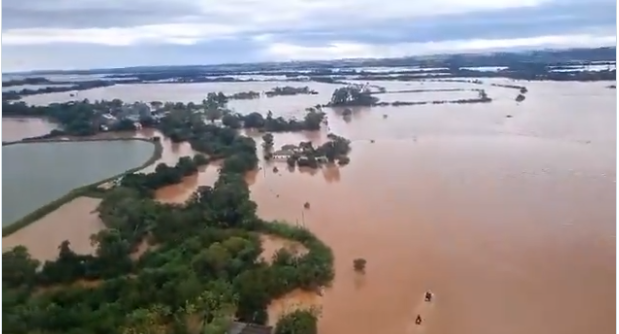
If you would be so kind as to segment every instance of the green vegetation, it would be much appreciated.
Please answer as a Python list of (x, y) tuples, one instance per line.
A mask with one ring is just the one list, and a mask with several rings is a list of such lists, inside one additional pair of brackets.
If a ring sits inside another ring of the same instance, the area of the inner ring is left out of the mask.
[[(373, 106), (409, 106), (435, 104), (459, 104), (482, 103), (492, 102), (492, 100), (483, 89), (471, 89), (478, 92), (479, 97), (469, 99), (447, 100), (421, 101), (407, 101), (381, 102), (373, 95), (392, 93), (418, 93), (432, 91), (463, 91), (466, 89), (421, 89), (413, 90), (387, 91), (382, 88), (384, 87), (374, 86), (379, 91), (373, 92), (367, 87), (359, 85), (350, 85), (345, 87), (341, 87), (335, 90), (329, 103), (323, 107), (338, 107)], [(348, 108), (343, 110), (342, 116), (347, 120), (352, 114), (352, 110)], [(457, 80), (450, 80), (450, 82), (462, 82)], [(520, 88), (520, 86), (510, 86), (510, 88), (516, 87)], [(462, 81), (463, 82), (475, 83), (476, 82)], [(448, 81), (446, 80), (435, 80), (438, 81)]]
[(27, 79), (7, 82), (8, 83), (3, 82), (3, 87), (15, 86), (19, 84), (32, 84), (28, 82), (34, 82), (35, 85), (40, 84), (61, 84), (61, 86), (45, 86), (38, 89), (24, 89), (17, 91), (11, 91), (3, 92), (2, 95), (3, 102), (8, 101), (18, 100), (25, 96), (43, 94), (86, 90), (101, 87), (108, 87), (114, 85), (115, 83), (111, 81), (100, 80), (79, 82), (53, 82), (43, 78), (25, 78)]
[[(40, 271), (35, 270), (40, 263), (30, 257), (25, 247), (17, 247), (3, 254), (3, 330), (9, 333), (141, 333), (224, 333), (232, 320), (263, 324), (268, 320), (266, 309), (270, 301), (296, 289), (315, 290), (329, 283), (334, 277), (332, 251), (306, 229), (279, 222), (266, 222), (256, 216), (256, 204), (252, 200), (243, 174), (257, 166), (256, 145), (253, 139), (242, 137), (229, 129), (204, 125), (195, 131), (190, 127), (190, 143), (201, 147), (210, 158), (217, 156), (225, 158), (219, 177), (213, 186), (201, 186), (184, 205), (162, 204), (151, 198), (147, 189), (178, 179), (196, 167), (198, 158), (184, 158), (174, 167), (159, 165), (153, 174), (125, 176), (118, 186), (107, 192), (99, 207), (99, 216), (108, 228), (92, 236), (91, 241), (97, 248), (95, 255), (74, 254), (68, 242), (61, 243), (57, 260), (44, 263)], [(270, 264), (259, 260), (262, 249), (258, 233), (271, 234), (300, 242), (309, 251), (303, 255), (294, 254), (284, 249), (278, 250)], [(316, 333), (316, 315), (298, 312), (282, 318), (277, 333)], [(136, 260), (131, 255), (144, 242), (155, 246)]]
[(340, 106), (372, 106), (376, 104), (379, 99), (373, 96), (370, 90), (359, 85), (350, 85), (345, 87), (341, 87), (335, 90), (332, 95), (330, 102), (327, 106), (331, 106), (335, 107)]
[[(3, 237), (7, 236), (45, 216), (65, 204), (78, 197), (100, 192), (97, 190), (99, 185), (119, 178), (125, 175), (133, 173), (142, 169), (152, 164), (160, 158), (163, 149), (160, 143), (138, 138), (132, 138), (130, 139), (101, 139), (102, 141), (119, 140), (139, 140), (151, 142), (155, 145), (155, 148), (153, 154), (149, 160), (145, 161), (142, 165), (127, 171), (119, 175), (116, 175), (104, 180), (82, 187), (73, 190), (64, 196), (49, 203), (32, 212), (15, 222), (2, 228), (2, 233)], [(75, 140), (78, 141), (93, 141), (90, 139), (85, 139), (83, 140)], [(19, 144), (19, 142), (9, 143), (12, 144)], [(36, 143), (36, 141), (32, 141), (31, 143)]]
[[(236, 129), (249, 128), (267, 132), (283, 132), (309, 130), (319, 130), (325, 116), (324, 112), (311, 108), (302, 120), (288, 119), (281, 117), (276, 117), (269, 111), (266, 117), (259, 113), (255, 112), (245, 115), (234, 113), (225, 108), (227, 101), (210, 103), (205, 99), (205, 105), (209, 105), (204, 112), (197, 112), (190, 110), (178, 110), (163, 117), (157, 127), (162, 132), (176, 142), (189, 141), (196, 150), (212, 154), (213, 147), (207, 148), (203, 145), (221, 146), (221, 143), (205, 143), (212, 138), (219, 138), (225, 141), (233, 137)], [(220, 120), (222, 126), (215, 124), (215, 120)], [(237, 140), (244, 141), (242, 137)]]
[(350, 141), (345, 138), (332, 134), (328, 134), (328, 141), (316, 148), (311, 141), (306, 142), (302, 142), (298, 145), (297, 149), (292, 152), (287, 160), (288, 165), (293, 168), (296, 164), (300, 167), (318, 168), (322, 163), (333, 163), (337, 160), (340, 165), (346, 165), (349, 161), (347, 155), (350, 151)]
[(46, 117), (62, 126), (62, 130), (53, 130), (51, 134), (56, 135), (70, 135), (85, 136), (97, 134), (98, 130), (93, 124), (93, 120), (98, 107), (103, 108), (103, 105), (91, 104), (86, 100), (81, 102), (67, 103), (56, 103), (45, 106), (29, 106), (23, 102), (16, 102), (8, 103), (3, 100), (2, 112), (4, 116), (23, 116)]
[(365, 272), (365, 269), (367, 262), (365, 259), (361, 258), (358, 258), (353, 261), (353, 266), (356, 272)]
[(259, 98), (261, 93), (253, 91), (249, 91), (247, 92), (241, 92), (233, 94), (227, 97), (230, 99), (252, 99)]
[(317, 320), (318, 318), (316, 310), (296, 310), (283, 316), (276, 325), (274, 334), (318, 334), (317, 325)]
[(266, 160), (270, 160), (272, 158), (273, 154), (273, 145), (274, 145), (273, 141), (274, 137), (271, 133), (267, 133), (262, 136), (263, 141), (264, 157)]
[(296, 87), (286, 86), (284, 87), (276, 87), (269, 91), (265, 92), (267, 97), (282, 96), (287, 96), (303, 94), (308, 94), (312, 95), (319, 94), (315, 91), (306, 86), (304, 87)]
[(237, 117), (242, 118), (243, 127), (256, 129), (268, 132), (282, 132), (301, 131), (305, 130), (312, 131), (319, 130), (325, 114), (321, 111), (313, 109), (308, 111), (302, 120), (291, 119), (287, 120), (282, 117), (273, 117), (272, 112), (268, 112), (266, 117), (258, 113), (251, 113), (245, 116), (237, 115)]
[(208, 158), (202, 155), (197, 155), (194, 157), (181, 157), (175, 166), (171, 167), (163, 163), (157, 165), (154, 173), (145, 174), (143, 173), (136, 173), (125, 175), (120, 181), (120, 186), (135, 189), (141, 192), (142, 195), (150, 197), (154, 196), (154, 191), (165, 186), (180, 183), (183, 177), (191, 175), (197, 172), (199, 166), (206, 165), (209, 163)]

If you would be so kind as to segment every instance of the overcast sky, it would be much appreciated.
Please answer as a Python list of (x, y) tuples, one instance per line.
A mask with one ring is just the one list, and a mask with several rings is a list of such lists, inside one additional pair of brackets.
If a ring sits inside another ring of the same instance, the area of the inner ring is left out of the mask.
[(144, 65), (210, 64), (216, 63), (368, 57), (387, 57), (468, 51), (487, 51), (505, 48), (526, 48), (600, 46), (616, 46), (616, 0), (359, 0), (10, 0), (3, 0), (2, 72), (41, 69), (74, 69)]

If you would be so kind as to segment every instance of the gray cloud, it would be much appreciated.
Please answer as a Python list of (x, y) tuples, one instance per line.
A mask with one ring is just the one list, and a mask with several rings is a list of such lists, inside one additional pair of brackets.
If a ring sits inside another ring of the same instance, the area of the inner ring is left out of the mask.
[(36, 28), (95, 28), (128, 27), (142, 25), (174, 22), (186, 19), (189, 20), (200, 11), (200, 6), (188, 1), (136, 0), (121, 1), (117, 0), (100, 1), (86, 0), (3, 0), (3, 29)]
[(122, 66), (126, 65), (208, 63), (266, 60), (276, 56), (289, 57), (319, 55), (333, 56), (378, 53), (383, 49), (399, 55), (397, 48), (407, 43), (439, 43), (443, 41), (460, 48), (468, 40), (499, 40), (563, 35), (584, 36), (576, 45), (599, 36), (614, 35), (616, 2), (608, 0), (469, 0), (465, 2), (458, 0), (395, 0), (382, 4), (374, 0), (287, 0), (283, 2), (266, 0), (4, 0), (3, 61), (6, 69)]

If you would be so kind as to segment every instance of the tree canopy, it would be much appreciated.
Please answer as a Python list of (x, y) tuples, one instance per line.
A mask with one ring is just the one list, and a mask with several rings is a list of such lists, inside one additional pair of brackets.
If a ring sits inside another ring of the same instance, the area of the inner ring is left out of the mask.
[(359, 85), (349, 85), (349, 86), (337, 88), (333, 93), (330, 102), (329, 106), (371, 106), (378, 102), (378, 98), (372, 96), (370, 90)]

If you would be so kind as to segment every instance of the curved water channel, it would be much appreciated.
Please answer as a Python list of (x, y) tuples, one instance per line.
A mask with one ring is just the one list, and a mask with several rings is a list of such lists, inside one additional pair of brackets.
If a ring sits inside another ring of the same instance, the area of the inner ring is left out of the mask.
[[(515, 333), (609, 333), (615, 328), (615, 276), (616, 92), (604, 88), (605, 83), (558, 83), (526, 82), (529, 92), (523, 104), (513, 101), (518, 92), (506, 88), (483, 86), (495, 102), (483, 105), (451, 105), (354, 109), (352, 117), (344, 119), (339, 110), (328, 110), (329, 130), (353, 140), (350, 165), (313, 171), (280, 169), (276, 174), (265, 162), (262, 169), (248, 176), (253, 199), (258, 203), (259, 214), (266, 219), (282, 219), (307, 226), (334, 249), (336, 257), (336, 279), (320, 298), (313, 294), (298, 292), (273, 304), (272, 316), (295, 302), (321, 305), (320, 334), (358, 333), (362, 334), (443, 333), (476, 334)], [(148, 101), (161, 99), (200, 101), (206, 92), (219, 90), (244, 91), (248, 88), (222, 84), (163, 87), (132, 85), (80, 92), (82, 97)], [(232, 106), (241, 112), (272, 110), (275, 115), (300, 115), (305, 107), (324, 102), (327, 88), (317, 85), (320, 95), (240, 101)], [(217, 176), (217, 166), (210, 165), (181, 184), (167, 187), (156, 193), (160, 201), (181, 202), (199, 185), (213, 183)], [(319, 142), (326, 137), (327, 129), (319, 133), (276, 134), (275, 147), (308, 139)], [(188, 144), (173, 144), (165, 139), (162, 162), (175, 163), (180, 156), (194, 154)], [(359, 257), (367, 259), (367, 273), (361, 276), (353, 271), (352, 260)], [(377, 83), (381, 85), (411, 90), (421, 83)], [(437, 296), (431, 305), (422, 305), (423, 293), (429, 289)], [(470, 87), (463, 84), (424, 83), (429, 86)], [(422, 326), (413, 325), (417, 313), (425, 317)], [(303, 210), (304, 202), (311, 202), (311, 210)], [(147, 131), (138, 135), (151, 136), (157, 133)], [(418, 94), (408, 100), (427, 98)]]

